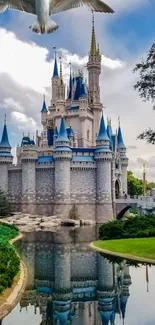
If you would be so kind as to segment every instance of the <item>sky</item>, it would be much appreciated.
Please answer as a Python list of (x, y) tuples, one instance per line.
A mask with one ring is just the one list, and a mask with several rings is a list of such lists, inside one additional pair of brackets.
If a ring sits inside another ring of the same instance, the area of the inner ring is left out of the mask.
[[(53, 71), (53, 47), (56, 46), (58, 55), (62, 57), (64, 80), (68, 83), (69, 75), (69, 62), (71, 62), (75, 72), (82, 68), (87, 80), (87, 72), (85, 67), (87, 60), (91, 37), (91, 24), (92, 16), (90, 11), (85, 8), (78, 8), (53, 16), (54, 21), (60, 26), (57, 31), (49, 35), (40, 35), (33, 33), (29, 27), (34, 20), (35, 16), (9, 9), (0, 15), (0, 128), (2, 133), (4, 115), (7, 114), (7, 122), (10, 141), (14, 152), (17, 145), (21, 143), (22, 134), (30, 132), (31, 136), (35, 135), (36, 129), (41, 130), (40, 116), (43, 94), (46, 93), (46, 101), (49, 106), (51, 97), (51, 79)], [(104, 115), (112, 118), (112, 125), (114, 132), (118, 126), (118, 117), (120, 116), (122, 130), (129, 160), (129, 170), (132, 170), (136, 177), (142, 177), (142, 169), (144, 162), (146, 165), (146, 175), (148, 181), (155, 181), (155, 146), (147, 144), (141, 140), (137, 140), (138, 134), (150, 127), (155, 129), (155, 113), (152, 109), (152, 102), (145, 103), (140, 99), (138, 93), (132, 88), (139, 76), (132, 72), (135, 65), (144, 57), (154, 41), (155, 14), (155, 0), (107, 0), (107, 4), (115, 10), (114, 15), (95, 13), (95, 24), (96, 36), (102, 55), (102, 72), (100, 77), (101, 99), (104, 106)]]

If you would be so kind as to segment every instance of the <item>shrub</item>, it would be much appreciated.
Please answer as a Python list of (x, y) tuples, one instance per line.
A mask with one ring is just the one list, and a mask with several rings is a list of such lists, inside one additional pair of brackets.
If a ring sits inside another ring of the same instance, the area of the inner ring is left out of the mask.
[(17, 273), (18, 273), (20, 265), (20, 260), (16, 253), (15, 249), (14, 248), (9, 242), (10, 239), (15, 237), (18, 233), (18, 229), (12, 225), (0, 224), (0, 293), (6, 288), (11, 286), (14, 278)]
[(104, 240), (113, 239), (128, 238), (149, 237), (154, 237), (155, 235), (155, 216), (153, 215), (140, 216), (136, 215), (137, 216), (130, 217), (123, 220), (119, 220), (109, 221), (109, 222), (102, 225), (99, 229), (99, 238)]

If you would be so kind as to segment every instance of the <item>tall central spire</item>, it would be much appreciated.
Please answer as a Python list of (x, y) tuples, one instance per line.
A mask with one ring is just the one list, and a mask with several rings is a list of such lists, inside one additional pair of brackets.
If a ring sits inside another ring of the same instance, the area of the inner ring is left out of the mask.
[(57, 60), (56, 51), (56, 47), (54, 47), (55, 51), (55, 56), (54, 67), (53, 74), (53, 78), (58, 78), (58, 71)]
[(94, 15), (92, 11), (92, 32), (91, 45), (90, 54), (91, 56), (95, 56), (97, 54), (96, 39), (95, 33), (94, 20)]

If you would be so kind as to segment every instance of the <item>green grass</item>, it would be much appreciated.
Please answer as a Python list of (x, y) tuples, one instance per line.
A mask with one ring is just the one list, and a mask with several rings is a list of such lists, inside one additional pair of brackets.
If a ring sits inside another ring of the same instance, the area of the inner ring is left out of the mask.
[(94, 246), (113, 252), (118, 253), (135, 256), (138, 257), (143, 258), (154, 259), (155, 261), (155, 237), (150, 237), (152, 238), (139, 238), (121, 239), (115, 240), (99, 241), (93, 242)]

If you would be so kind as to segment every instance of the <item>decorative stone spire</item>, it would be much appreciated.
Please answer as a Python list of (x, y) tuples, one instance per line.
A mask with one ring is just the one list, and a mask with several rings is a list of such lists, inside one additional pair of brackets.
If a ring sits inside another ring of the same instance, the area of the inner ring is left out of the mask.
[(96, 39), (95, 31), (94, 22), (94, 15), (92, 11), (92, 35), (91, 42), (90, 55), (92, 56), (96, 56), (97, 54)]
[(55, 58), (54, 67), (53, 74), (53, 78), (58, 78), (59, 77), (58, 72), (57, 58), (56, 53), (56, 47), (54, 47), (55, 51)]
[(42, 114), (44, 112), (48, 112), (46, 105), (45, 99), (45, 95), (44, 93), (43, 100), (43, 105), (41, 110)]
[(11, 149), (11, 146), (9, 142), (7, 129), (6, 122), (6, 115), (5, 113), (4, 125), (2, 137), (0, 145), (1, 148), (6, 148)]

